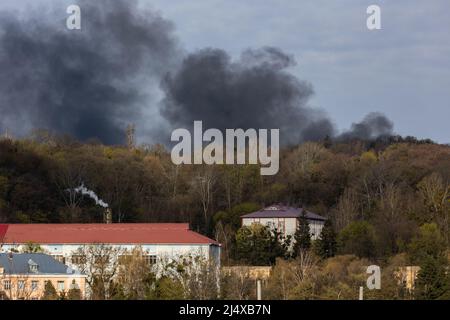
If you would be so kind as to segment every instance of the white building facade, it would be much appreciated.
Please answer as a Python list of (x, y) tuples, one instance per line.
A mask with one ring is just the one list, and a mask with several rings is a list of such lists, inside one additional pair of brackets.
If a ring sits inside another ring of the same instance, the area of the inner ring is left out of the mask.
[(278, 205), (273, 205), (258, 211), (241, 216), (241, 226), (250, 226), (255, 223), (261, 224), (279, 232), (285, 237), (289, 236), (293, 237), (298, 227), (300, 218), (304, 214), (309, 224), (311, 236), (311, 240), (318, 240), (325, 222), (326, 218), (303, 209)]
[(180, 223), (162, 224), (18, 224), (0, 225), (0, 252), (23, 252), (30, 243), (40, 246), (44, 253), (48, 254), (67, 265), (76, 269), (79, 256), (79, 249), (87, 246), (100, 244), (110, 246), (124, 254), (129, 253), (137, 246), (141, 247), (148, 264), (157, 264), (162, 261), (175, 260), (184, 257), (202, 257), (206, 260), (211, 260), (220, 265), (220, 244), (213, 240), (190, 230), (188, 224)]

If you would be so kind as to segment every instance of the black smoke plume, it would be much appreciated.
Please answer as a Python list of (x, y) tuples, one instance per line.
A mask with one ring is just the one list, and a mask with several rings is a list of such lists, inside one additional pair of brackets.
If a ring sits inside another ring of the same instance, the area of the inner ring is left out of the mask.
[[(166, 97), (163, 102), (162, 114), (172, 125), (190, 128), (194, 120), (202, 120), (205, 127), (224, 129), (229, 128), (280, 128), (280, 136), (282, 144), (290, 144), (305, 141), (317, 141), (329, 137), (335, 137), (336, 131), (332, 121), (320, 110), (311, 108), (307, 103), (314, 93), (311, 84), (300, 80), (288, 72), (287, 68), (295, 64), (294, 59), (276, 48), (268, 47), (257, 50), (246, 50), (238, 61), (233, 61), (225, 51), (216, 49), (205, 49), (187, 56), (176, 74), (167, 77), (163, 83), (163, 87)], [(360, 122), (352, 125), (351, 129), (337, 136), (338, 140), (362, 139), (369, 140), (381, 136), (392, 134), (393, 125), (383, 114), (371, 113)]]
[(346, 131), (337, 137), (338, 140), (351, 140), (355, 139), (368, 140), (374, 139), (378, 137), (391, 136), (393, 133), (393, 123), (387, 118), (382, 114), (377, 112), (373, 112), (368, 114), (361, 122), (357, 123), (353, 123), (350, 130)]
[(331, 123), (321, 112), (308, 107), (307, 103), (313, 92), (312, 86), (308, 82), (301, 81), (285, 70), (294, 64), (294, 59), (275, 48), (264, 48), (259, 50), (249, 50), (244, 52), (238, 61), (233, 61), (225, 51), (216, 49), (205, 49), (187, 56), (182, 63), (181, 67), (175, 75), (167, 77), (163, 84), (166, 97), (163, 103), (162, 115), (168, 119), (171, 124), (182, 127), (191, 126), (194, 120), (202, 120), (204, 127), (209, 127), (221, 129), (232, 128), (278, 128), (283, 142), (299, 142), (306, 139), (320, 139), (333, 134), (333, 127)]
[[(135, 123), (138, 131), (146, 131), (145, 142), (168, 142), (172, 130), (179, 127), (191, 128), (194, 120), (203, 120), (205, 128), (280, 128), (281, 143), (287, 144), (310, 140), (321, 140), (327, 136), (336, 137), (336, 130), (331, 120), (320, 110), (310, 107), (308, 102), (313, 93), (312, 85), (297, 78), (288, 71), (295, 63), (294, 59), (279, 49), (271, 47), (244, 51), (239, 59), (232, 59), (224, 50), (208, 48), (189, 54), (184, 54), (173, 34), (173, 24), (151, 10), (144, 10), (136, 0), (98, 1), (76, 1), (82, 12), (82, 30), (68, 30), (65, 25), (67, 3), (52, 1), (52, 10), (47, 12), (30, 12), (22, 18), (14, 13), (0, 11), (0, 130), (13, 129), (17, 135), (25, 135), (32, 128), (43, 128), (62, 134), (69, 134), (83, 141), (95, 137), (107, 144), (123, 143), (125, 127), (130, 123)], [(384, 116), (377, 114), (369, 116), (338, 137), (340, 139), (371, 138), (392, 133), (392, 124)]]
[(81, 8), (82, 30), (67, 30), (65, 20), (66, 6), (54, 2), (53, 12), (32, 12), (23, 20), (16, 15), (3, 11), (0, 16), (0, 125), (12, 127), (21, 133), (29, 128), (44, 128), (60, 133), (70, 134), (81, 140), (96, 138), (107, 144), (120, 143), (124, 137), (124, 129), (128, 123), (139, 121), (146, 101), (151, 99), (145, 86), (157, 86), (162, 76), (172, 66), (178, 52), (176, 41), (172, 35), (172, 24), (153, 12), (139, 10), (137, 1), (77, 1)]

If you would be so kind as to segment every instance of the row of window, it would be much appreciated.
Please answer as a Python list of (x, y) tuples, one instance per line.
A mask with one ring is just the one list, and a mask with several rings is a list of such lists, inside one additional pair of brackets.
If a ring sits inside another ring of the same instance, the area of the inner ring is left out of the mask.
[[(147, 265), (153, 265), (157, 263), (157, 256), (155, 255), (144, 255), (143, 258)], [(125, 264), (127, 260), (131, 258), (131, 255), (123, 255), (119, 256), (119, 263), (121, 264)]]
[[(71, 259), (72, 264), (79, 265), (86, 263), (86, 257), (82, 255), (73, 255), (72, 254)], [(143, 256), (143, 258), (148, 265), (153, 265), (157, 263), (157, 256), (155, 255), (147, 255)], [(96, 256), (94, 263), (99, 264), (105, 264), (109, 262), (104, 260), (108, 258), (106, 257), (98, 256), (97, 258)], [(65, 264), (66, 260), (64, 256), (60, 255), (53, 255), (53, 259), (54, 258), (60, 262)], [(119, 257), (119, 263), (124, 263), (130, 255), (122, 255), (120, 256)]]
[[(274, 229), (286, 236), (286, 222), (285, 218), (274, 218), (273, 221), (267, 221), (266, 224), (269, 228)], [(321, 233), (321, 230), (323, 225), (321, 224), (315, 223), (311, 223), (310, 221), (310, 227), (311, 235), (313, 238)], [(261, 223), (261, 218), (253, 218), (253, 223)], [(297, 219), (296, 223), (296, 227), (298, 228), (299, 222)]]
[[(271, 229), (276, 229), (276, 230), (284, 235), (285, 235), (286, 229), (285, 218), (275, 218), (274, 221), (267, 221), (266, 225)], [(253, 221), (255, 223), (261, 223), (261, 218), (254, 218)]]
[[(5, 290), (9, 290), (14, 289), (11, 280), (4, 280), (3, 283), (3, 289)], [(20, 290), (25, 290), (26, 288), (26, 281), (24, 280), (18, 280), (17, 283), (17, 289)], [(31, 291), (35, 291), (38, 290), (39, 286), (39, 281), (37, 280), (32, 280), (31, 283)], [(64, 291), (65, 289), (65, 281), (57, 281), (57, 290), (60, 291)]]

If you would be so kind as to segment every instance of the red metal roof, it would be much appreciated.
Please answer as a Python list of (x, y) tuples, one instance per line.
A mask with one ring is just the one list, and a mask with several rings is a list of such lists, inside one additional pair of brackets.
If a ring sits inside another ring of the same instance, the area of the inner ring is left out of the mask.
[(128, 224), (119, 223), (115, 224), (6, 224), (0, 224), (0, 240), (3, 232), (3, 244), (17, 244), (31, 242), (42, 244), (86, 244), (95, 243), (118, 244), (211, 244), (220, 245), (216, 241), (190, 230), (188, 223), (144, 223)]
[(8, 229), (8, 225), (4, 224), (0, 224), (0, 245), (3, 241), (3, 239), (6, 234), (6, 233)]

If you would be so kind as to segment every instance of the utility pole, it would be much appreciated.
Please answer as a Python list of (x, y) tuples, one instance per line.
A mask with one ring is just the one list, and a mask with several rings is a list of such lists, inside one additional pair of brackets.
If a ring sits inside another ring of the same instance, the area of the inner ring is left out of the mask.
[(262, 300), (261, 293), (261, 280), (258, 279), (257, 282), (257, 300)]
[(126, 138), (127, 146), (130, 150), (134, 149), (136, 145), (135, 138), (135, 125), (133, 124), (129, 124), (126, 129)]

